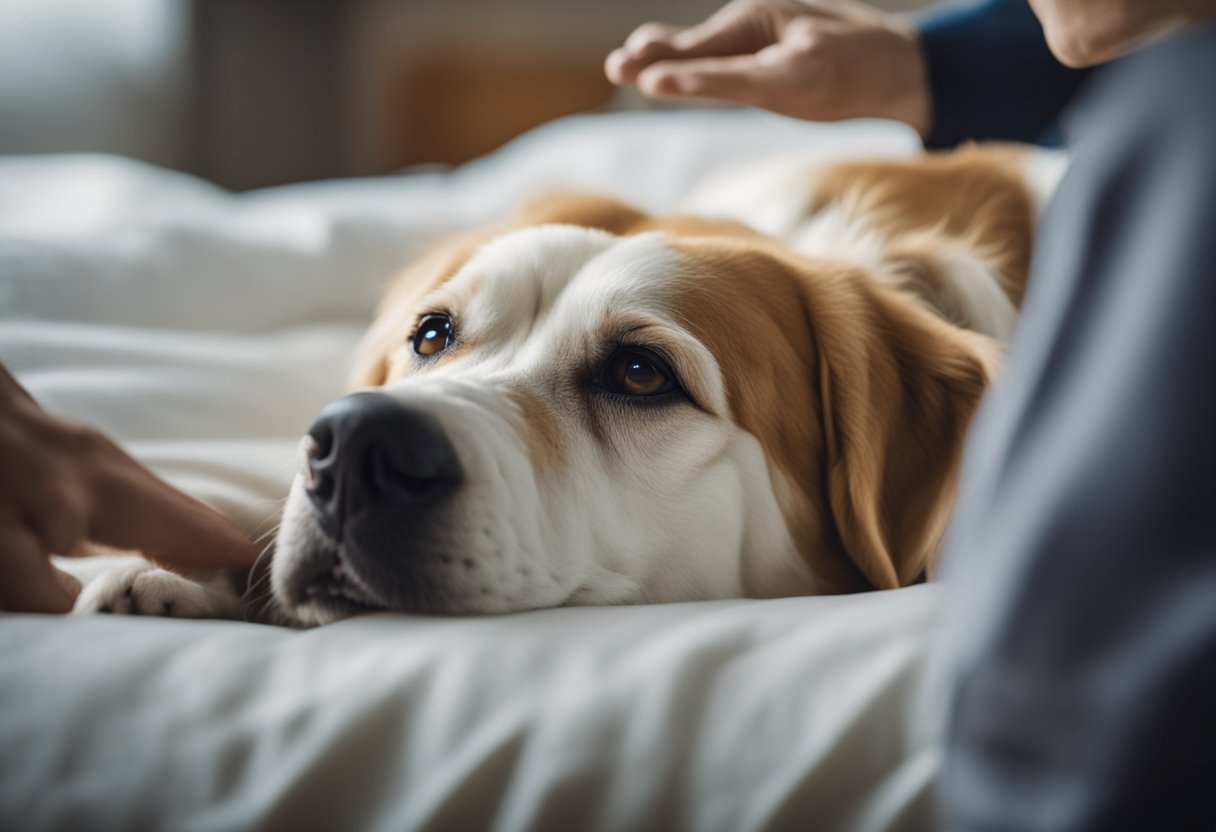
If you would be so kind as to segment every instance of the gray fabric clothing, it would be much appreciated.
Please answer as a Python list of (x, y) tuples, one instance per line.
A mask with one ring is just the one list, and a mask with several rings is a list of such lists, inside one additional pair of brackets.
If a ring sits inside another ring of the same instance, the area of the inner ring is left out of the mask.
[(1003, 377), (981, 408), (967, 445), (958, 507), (942, 565), (949, 603), (946, 631), (952, 693), (941, 793), (946, 827), (955, 830), (1216, 829), (1216, 29), (1204, 29), (1164, 42), (1102, 71), (1069, 120), (1074, 163), (1040, 225), (1029, 292)]

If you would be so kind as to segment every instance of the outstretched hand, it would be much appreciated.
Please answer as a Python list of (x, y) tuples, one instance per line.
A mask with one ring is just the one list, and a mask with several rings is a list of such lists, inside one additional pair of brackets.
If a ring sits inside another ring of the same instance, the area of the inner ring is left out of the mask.
[(256, 558), (256, 548), (239, 527), (204, 504), (175, 489), (122, 451), (114, 442), (92, 428), (63, 420), (45, 412), (0, 364), (0, 610), (34, 612), (67, 612), (80, 588), (74, 579), (50, 565), (49, 554), (84, 555), (87, 541), (137, 551), (168, 568), (188, 573), (250, 566)]
[(618, 84), (634, 83), (643, 94), (653, 97), (707, 97), (756, 106), (804, 120), (833, 121), (858, 117), (880, 117), (903, 121), (927, 136), (932, 115), (924, 59), (916, 30), (903, 20), (854, 0), (734, 0), (702, 23), (685, 28), (658, 23), (645, 23), (605, 60), (607, 78)]

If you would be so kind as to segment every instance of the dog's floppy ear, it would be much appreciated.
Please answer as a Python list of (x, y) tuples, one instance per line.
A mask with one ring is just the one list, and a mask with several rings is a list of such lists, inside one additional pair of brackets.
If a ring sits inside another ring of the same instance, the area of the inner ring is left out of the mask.
[(818, 346), (819, 382), (824, 418), (827, 488), (831, 514), (844, 549), (873, 587), (881, 589), (905, 586), (921, 578), (931, 566), (953, 504), (958, 466), (966, 429), (993, 370), (999, 348), (991, 340), (947, 324), (894, 289), (862, 273), (844, 269), (835, 279), (807, 284), (807, 310)]
[(628, 235), (651, 220), (650, 216), (636, 208), (613, 198), (599, 195), (573, 192), (551, 192), (526, 202), (515, 212), (510, 221), (513, 226), (520, 227), (545, 224), (566, 224), (598, 229), (617, 235)]

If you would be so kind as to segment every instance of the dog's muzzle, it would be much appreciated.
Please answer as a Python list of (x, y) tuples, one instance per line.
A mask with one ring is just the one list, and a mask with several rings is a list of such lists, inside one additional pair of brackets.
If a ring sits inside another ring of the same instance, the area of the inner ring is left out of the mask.
[(343, 542), (370, 556), (389, 554), (399, 544), (402, 531), (408, 534), (408, 526), (456, 492), (462, 480), (461, 467), (448, 436), (431, 415), (383, 393), (361, 392), (336, 400), (323, 410), (308, 431), (306, 492), (322, 529), (337, 542)]

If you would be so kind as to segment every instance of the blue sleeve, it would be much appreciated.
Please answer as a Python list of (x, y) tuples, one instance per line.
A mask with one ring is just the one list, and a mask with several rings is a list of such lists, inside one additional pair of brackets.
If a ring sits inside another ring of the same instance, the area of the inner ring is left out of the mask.
[(944, 830), (1196, 830), (1216, 828), (1216, 435), (1216, 234), (1216, 107), (1216, 25), (1160, 42), (1101, 71), (1066, 118), (1074, 161), (1040, 223), (1023, 314), (1001, 374), (970, 431), (954, 521), (942, 569), (948, 607), (942, 632), (952, 694), (941, 782)]
[(951, 8), (920, 18), (919, 25), (926, 58), (934, 121), (925, 146), (933, 148), (951, 147), (966, 140), (1005, 140), (1057, 145), (1056, 120), (1088, 75), (1088, 71), (1067, 69), (1054, 58), (1047, 46), (1041, 26), (1026, 0), (990, 0), (960, 8)]

